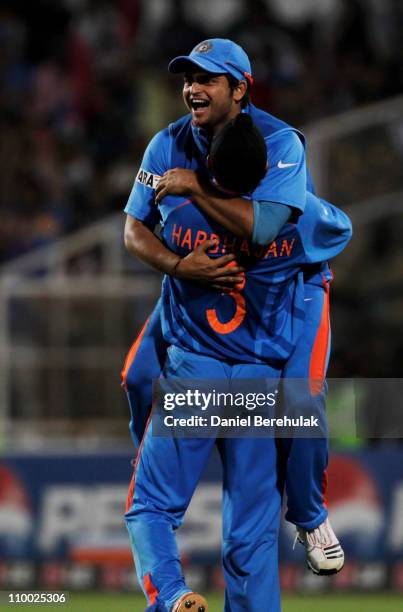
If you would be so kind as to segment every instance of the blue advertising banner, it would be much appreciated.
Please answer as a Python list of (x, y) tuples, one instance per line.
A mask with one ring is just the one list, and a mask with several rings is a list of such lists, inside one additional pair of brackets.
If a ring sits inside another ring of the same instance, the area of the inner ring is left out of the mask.
[[(132, 473), (132, 458), (126, 454), (27, 455), (3, 456), (0, 462), (0, 585), (29, 586), (33, 584), (92, 588), (96, 585), (106, 588), (133, 588), (135, 584), (131, 553), (123, 517), (127, 492)], [(380, 587), (392, 586), (403, 589), (403, 449), (397, 446), (389, 449), (377, 448), (332, 454), (328, 468), (329, 488), (327, 497), (332, 524), (346, 551), (347, 567), (337, 580), (365, 587), (364, 571), (378, 571)], [(209, 585), (219, 583), (219, 565), (221, 534), (221, 481), (218, 455), (213, 455), (187, 513), (184, 526), (179, 530), (178, 539), (185, 562), (189, 568), (202, 567)], [(283, 568), (283, 582), (291, 588), (301, 583), (304, 566), (304, 549), (299, 544), (293, 549), (295, 528), (283, 521), (280, 537), (280, 557)], [(357, 568), (361, 568), (361, 579), (357, 579)], [(346, 577), (352, 573), (356, 575), (349, 582)], [(377, 584), (371, 576), (370, 585)]]

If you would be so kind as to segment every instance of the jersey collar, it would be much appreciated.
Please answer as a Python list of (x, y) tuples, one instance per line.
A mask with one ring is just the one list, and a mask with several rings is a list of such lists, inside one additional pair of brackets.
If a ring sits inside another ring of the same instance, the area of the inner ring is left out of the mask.
[(201, 128), (191, 125), (192, 132), (194, 140), (199, 151), (203, 159), (206, 160), (211, 144), (211, 140), (206, 131)]

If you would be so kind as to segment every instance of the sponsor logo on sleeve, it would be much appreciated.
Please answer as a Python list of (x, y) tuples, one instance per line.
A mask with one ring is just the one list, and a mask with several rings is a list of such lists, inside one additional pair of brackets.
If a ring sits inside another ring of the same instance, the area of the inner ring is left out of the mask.
[(155, 189), (156, 188), (161, 177), (158, 175), (153, 174), (141, 168), (140, 169), (136, 177), (136, 181), (142, 184), (151, 189)]

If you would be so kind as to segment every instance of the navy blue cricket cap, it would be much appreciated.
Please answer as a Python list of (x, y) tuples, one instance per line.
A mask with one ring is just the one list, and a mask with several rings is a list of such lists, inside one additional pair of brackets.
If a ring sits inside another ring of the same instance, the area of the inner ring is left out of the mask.
[(168, 66), (168, 70), (173, 73), (182, 73), (196, 66), (208, 72), (218, 74), (229, 73), (238, 80), (246, 79), (252, 85), (253, 81), (250, 61), (245, 51), (239, 45), (228, 39), (215, 38), (206, 40), (196, 45), (188, 56), (178, 56), (171, 61)]

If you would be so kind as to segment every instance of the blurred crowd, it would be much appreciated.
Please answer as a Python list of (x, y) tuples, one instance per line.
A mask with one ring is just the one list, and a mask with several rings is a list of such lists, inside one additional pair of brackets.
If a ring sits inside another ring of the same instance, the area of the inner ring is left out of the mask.
[(253, 102), (297, 126), (403, 91), (402, 51), (403, 5), (397, 0), (323, 0), (319, 3), (311, 0), (193, 0), (35, 0), (3, 0), (0, 9), (1, 116), (0, 125), (0, 197), (2, 216), (0, 227), (0, 264), (123, 207), (127, 197), (146, 143), (154, 132), (183, 113), (180, 95), (181, 81), (166, 72), (167, 61), (177, 54), (190, 51), (194, 44), (208, 37), (219, 36), (232, 38), (245, 47), (253, 63), (255, 79)]
[[(208, 37), (229, 37), (244, 46), (252, 61), (255, 80), (252, 97), (255, 104), (298, 126), (403, 93), (403, 3), (397, 0), (191, 0), (38, 0), (3, 0), (0, 6), (0, 265), (114, 212), (123, 210), (146, 144), (155, 132), (184, 113), (180, 77), (167, 73), (167, 62), (176, 55), (189, 52), (196, 43)], [(336, 261), (338, 284), (333, 303), (335, 338), (331, 376), (401, 376), (403, 333), (401, 329), (403, 254), (401, 243), (403, 219), (391, 216), (356, 233), (351, 248)], [(402, 190), (403, 129), (395, 122), (392, 129), (381, 127), (334, 142), (328, 156), (330, 198), (341, 206), (363, 201), (372, 196)]]

